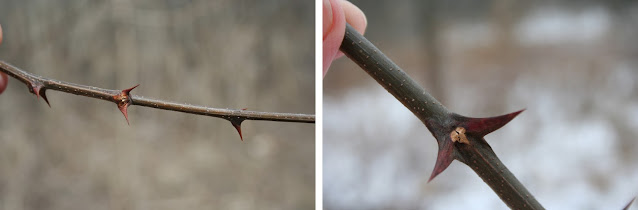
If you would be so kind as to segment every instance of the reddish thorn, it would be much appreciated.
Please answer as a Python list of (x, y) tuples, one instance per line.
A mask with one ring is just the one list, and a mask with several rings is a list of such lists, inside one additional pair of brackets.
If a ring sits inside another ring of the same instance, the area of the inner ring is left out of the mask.
[(39, 84), (31, 83), (31, 89), (29, 91), (35, 95), (39, 100), (40, 95), (40, 91), (43, 86)]
[(513, 119), (518, 115), (526, 109), (523, 109), (518, 111), (511, 113), (499, 116), (486, 118), (470, 118), (464, 117), (460, 120), (461, 122), (460, 126), (465, 128), (469, 134), (474, 134), (482, 137), (502, 127)]
[(243, 111), (247, 110), (247, 108), (243, 108), (240, 110), (245, 110)]
[(128, 117), (127, 110), (129, 104), (127, 103), (123, 105), (118, 104), (118, 107), (119, 109), (123, 114), (126, 120), (128, 125), (130, 125)]
[(430, 178), (429, 177), (428, 183), (447, 168), (451, 163), (454, 159), (453, 155), (454, 143), (451, 139), (447, 138), (443, 141), (439, 143), (439, 150), (436, 163), (433, 171)]
[(128, 89), (121, 90), (123, 91), (121, 92), (127, 95), (129, 95), (130, 91), (131, 91), (140, 85), (138, 84)]
[(127, 110), (128, 107), (131, 103), (130, 95), (130, 91), (134, 89), (140, 85), (138, 84), (131, 88), (122, 90), (120, 94), (112, 96), (116, 102), (118, 107), (123, 114), (126, 120), (128, 125), (130, 125), (128, 117)]
[(234, 119), (229, 120), (233, 126), (237, 131), (240, 136), (241, 141), (243, 141), (243, 137), (241, 129), (241, 123), (245, 120), (243, 119)]
[(32, 83), (30, 91), (31, 92), (36, 95), (36, 96), (39, 100), (40, 97), (42, 97), (48, 105), (50, 108), (51, 106), (46, 96), (46, 89), (42, 84), (38, 83)]

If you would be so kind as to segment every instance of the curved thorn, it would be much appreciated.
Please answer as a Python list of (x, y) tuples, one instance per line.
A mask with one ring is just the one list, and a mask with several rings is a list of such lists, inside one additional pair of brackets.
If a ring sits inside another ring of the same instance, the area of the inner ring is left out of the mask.
[(462, 117), (460, 125), (466, 129), (468, 133), (477, 135), (482, 137), (502, 127), (513, 119), (518, 115), (526, 109), (523, 109), (518, 111), (500, 116), (484, 118), (476, 118)]
[(229, 120), (233, 126), (237, 131), (240, 136), (241, 141), (243, 141), (243, 137), (241, 129), (241, 123), (246, 119), (240, 118), (238, 119), (233, 119)]
[(454, 141), (453, 143), (451, 139), (446, 138), (446, 139), (440, 142), (439, 143), (439, 150), (437, 158), (434, 169), (428, 181), (428, 183), (447, 168), (451, 163), (454, 159), (453, 153), (454, 145)]

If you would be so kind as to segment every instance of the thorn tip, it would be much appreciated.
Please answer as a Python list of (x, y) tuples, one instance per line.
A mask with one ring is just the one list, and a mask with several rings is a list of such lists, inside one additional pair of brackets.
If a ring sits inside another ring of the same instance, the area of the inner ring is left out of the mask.
[(122, 93), (125, 93), (127, 96), (130, 92), (131, 91), (140, 85), (141, 84), (138, 84), (130, 88), (122, 90)]
[(41, 91), (40, 95), (42, 96), (43, 100), (45, 100), (45, 101), (50, 108), (51, 108), (51, 106), (46, 95), (46, 89), (43, 88), (39, 91)]
[(118, 107), (119, 109), (123, 114), (126, 120), (128, 125), (130, 125), (127, 112), (128, 104), (125, 104), (122, 106), (118, 104)]

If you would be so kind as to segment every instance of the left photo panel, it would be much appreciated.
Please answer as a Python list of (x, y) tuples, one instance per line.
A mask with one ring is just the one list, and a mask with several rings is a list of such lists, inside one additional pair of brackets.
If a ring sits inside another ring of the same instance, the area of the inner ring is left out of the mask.
[(1, 0), (0, 16), (0, 209), (315, 209), (315, 2), (290, 0), (274, 1), (234, 1), (212, 0), (176, 1), (129, 0), (107, 1), (65, 1)]

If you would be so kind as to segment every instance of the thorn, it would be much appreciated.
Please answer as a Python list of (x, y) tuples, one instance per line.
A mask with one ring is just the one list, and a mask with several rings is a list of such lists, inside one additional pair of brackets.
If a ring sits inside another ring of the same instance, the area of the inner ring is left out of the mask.
[(43, 88), (38, 92), (40, 92), (39, 94), (45, 101), (50, 108), (51, 108), (51, 106), (47, 98), (46, 94), (46, 90), (47, 89)]
[(117, 104), (118, 108), (123, 114), (126, 120), (128, 125), (130, 125), (128, 117), (127, 109), (130, 105), (132, 101), (131, 102), (130, 95), (130, 91), (134, 89), (139, 86), (139, 84), (127, 89), (122, 90), (120, 94), (116, 95), (113, 96), (113, 97)]
[(628, 210), (629, 208), (635, 200), (637, 198), (635, 197), (622, 209), (624, 210)]
[(248, 109), (246, 108), (242, 108), (243, 109), (240, 109), (244, 111)]
[(523, 109), (518, 111), (511, 113), (499, 116), (486, 118), (474, 118), (462, 117), (461, 121), (460, 126), (465, 128), (467, 131), (467, 133), (477, 135), (482, 137), (502, 127), (513, 119), (518, 115), (526, 109)]
[(243, 137), (241, 129), (241, 123), (246, 119), (242, 118), (237, 118), (239, 119), (231, 119), (229, 120), (233, 126), (237, 131), (240, 136), (241, 141), (243, 141)]
[(454, 159), (453, 155), (454, 143), (451, 139), (446, 138), (446, 140), (439, 142), (439, 150), (437, 158), (434, 169), (428, 181), (428, 183), (447, 168), (451, 163)]
[(128, 89), (122, 90), (122, 94), (123, 93), (127, 95), (129, 95), (130, 91), (131, 91), (140, 85), (138, 84)]
[(120, 110), (122, 112), (126, 120), (128, 125), (130, 125), (128, 117), (127, 110), (129, 104), (127, 103), (122, 105), (118, 104), (119, 111)]
[(46, 96), (46, 88), (40, 83), (36, 83), (32, 82), (30, 92), (31, 92), (36, 95), (36, 96), (39, 100), (40, 97), (42, 97), (48, 105), (50, 108), (51, 106)]

